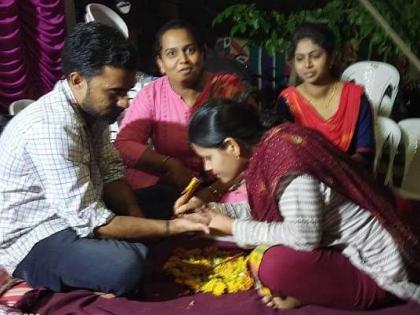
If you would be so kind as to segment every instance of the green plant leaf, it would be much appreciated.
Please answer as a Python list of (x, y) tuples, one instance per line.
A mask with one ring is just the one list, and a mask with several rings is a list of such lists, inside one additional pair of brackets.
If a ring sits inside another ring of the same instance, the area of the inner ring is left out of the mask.
[[(360, 53), (368, 49), (358, 45), (362, 42), (368, 42), (370, 54), (375, 56), (382, 55), (389, 59), (402, 54), (397, 47), (358, 0), (329, 0), (324, 7), (313, 10), (306, 10), (294, 11), (286, 15), (282, 12), (271, 10), (263, 10), (257, 7), (256, 3), (248, 4), (237, 4), (229, 6), (219, 13), (213, 21), (213, 25), (224, 22), (230, 23), (230, 36), (242, 36), (247, 37), (251, 45), (264, 47), (269, 51), (273, 50), (284, 51), (296, 26), (304, 21), (326, 21), (335, 34), (338, 51), (342, 50), (346, 42), (352, 42), (352, 48)], [(372, 4), (383, 16), (391, 26), (406, 42), (417, 55), (420, 51), (420, 43), (418, 36), (420, 29), (420, 20), (418, 16), (420, 0), (369, 0)], [(370, 56), (361, 56), (365, 58)]]

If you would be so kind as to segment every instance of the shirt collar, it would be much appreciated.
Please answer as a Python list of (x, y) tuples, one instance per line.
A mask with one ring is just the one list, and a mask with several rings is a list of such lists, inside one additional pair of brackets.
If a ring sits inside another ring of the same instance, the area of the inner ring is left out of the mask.
[[(65, 80), (59, 81), (61, 82), (61, 86), (66, 98), (78, 119), (81, 124), (85, 127), (87, 127), (87, 124), (85, 120), (83, 115), (82, 110), (73, 93), (67, 80), (66, 78)], [(96, 120), (93, 124), (90, 129), (97, 131), (101, 133), (103, 129), (108, 127), (110, 125), (106, 123), (101, 121)]]

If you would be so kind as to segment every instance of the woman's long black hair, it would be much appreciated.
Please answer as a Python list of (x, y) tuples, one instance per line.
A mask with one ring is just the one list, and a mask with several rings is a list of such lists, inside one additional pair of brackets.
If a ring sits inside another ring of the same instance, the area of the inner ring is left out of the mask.
[(274, 112), (260, 113), (255, 106), (242, 103), (233, 100), (223, 99), (212, 99), (207, 102), (196, 111), (192, 117), (189, 126), (188, 133), (189, 141), (201, 147), (210, 148), (223, 148), (225, 139), (230, 137), (248, 147), (252, 147), (259, 142), (264, 132), (269, 128), (280, 122)]

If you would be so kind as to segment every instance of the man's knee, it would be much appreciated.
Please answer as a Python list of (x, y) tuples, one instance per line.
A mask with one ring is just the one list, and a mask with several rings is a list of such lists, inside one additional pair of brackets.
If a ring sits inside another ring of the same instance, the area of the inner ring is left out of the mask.
[(117, 259), (110, 259), (107, 269), (102, 272), (108, 273), (107, 274), (110, 287), (115, 289), (111, 292), (118, 295), (126, 295), (135, 291), (136, 291), (145, 273), (148, 249), (143, 244), (137, 243), (126, 243), (123, 245), (128, 245), (119, 250), (118, 257), (114, 257)]
[(137, 256), (128, 258), (125, 264), (120, 264), (114, 268), (110, 269), (107, 278), (107, 285), (109, 289), (104, 291), (113, 293), (119, 296), (124, 296), (133, 293), (137, 291), (145, 273), (145, 260), (141, 257)]
[(123, 241), (107, 240), (86, 240), (74, 246), (72, 254), (62, 258), (59, 271), (64, 284), (71, 287), (76, 287), (89, 289), (106, 293), (112, 293), (118, 295), (126, 295), (134, 291), (138, 288), (140, 282), (144, 275), (147, 253), (147, 248), (142, 244)]

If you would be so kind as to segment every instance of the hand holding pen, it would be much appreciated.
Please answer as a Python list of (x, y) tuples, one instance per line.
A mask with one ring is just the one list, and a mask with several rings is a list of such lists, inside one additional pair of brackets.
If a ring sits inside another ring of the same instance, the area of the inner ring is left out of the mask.
[(205, 203), (198, 198), (194, 196), (195, 191), (196, 192), (202, 181), (198, 177), (193, 177), (189, 183), (186, 187), (182, 192), (180, 198), (175, 202), (174, 209), (175, 215), (179, 215), (200, 208)]

